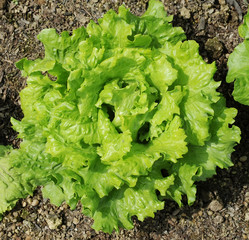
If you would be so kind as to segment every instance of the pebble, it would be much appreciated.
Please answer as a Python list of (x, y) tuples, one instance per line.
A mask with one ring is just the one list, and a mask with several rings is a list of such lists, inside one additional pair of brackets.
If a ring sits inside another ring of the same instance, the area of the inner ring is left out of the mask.
[(235, 213), (235, 209), (231, 207), (228, 207), (228, 212), (231, 217), (234, 217)]
[(28, 9), (27, 6), (24, 6), (22, 10), (23, 13), (25, 14), (26, 13)]
[(78, 219), (74, 217), (73, 220), (73, 224), (77, 225), (79, 222), (79, 220)]
[(242, 162), (248, 161), (247, 160), (247, 156), (241, 156), (239, 160)]
[(222, 208), (223, 210), (223, 204), (217, 200), (213, 200), (209, 205), (208, 207), (211, 211), (216, 212), (221, 210)]
[(190, 19), (190, 15), (191, 17), (190, 12), (187, 8), (184, 7), (182, 8), (180, 13), (182, 17), (186, 19)]
[(245, 215), (245, 221), (249, 221), (249, 212), (246, 212)]
[(30, 197), (29, 199), (28, 197), (27, 202), (30, 206), (32, 202), (32, 201)]
[(178, 215), (180, 211), (179, 207), (178, 209), (174, 210), (172, 214), (174, 216)]
[(29, 228), (31, 228), (31, 222), (27, 221), (28, 220), (23, 220), (23, 225)]
[(221, 5), (225, 5), (226, 3), (226, 1), (224, 0), (219, 0), (219, 4)]
[(37, 14), (36, 16), (34, 13), (33, 17), (35, 21), (39, 21), (41, 17), (41, 16)]
[(70, 227), (71, 226), (71, 222), (69, 220), (66, 225), (68, 226), (66, 227)]
[(213, 7), (212, 9), (210, 9), (208, 10), (208, 14), (212, 14), (214, 11)]
[(33, 206), (37, 206), (39, 203), (40, 202), (36, 199), (34, 199), (31, 204)]
[(202, 7), (204, 10), (207, 10), (212, 7), (212, 4), (208, 2), (209, 3), (204, 3)]
[(51, 215), (48, 215), (46, 219), (45, 219), (48, 225), (49, 229), (53, 230), (58, 228), (62, 223), (62, 219), (58, 217), (58, 216), (54, 214), (49, 214)]
[(201, 17), (198, 25), (198, 30), (200, 31), (205, 29), (205, 17)]
[(202, 211), (199, 211), (198, 214), (200, 217), (204, 214), (203, 213)]
[(214, 223), (217, 224), (221, 223), (225, 220), (224, 219), (221, 215), (217, 215), (214, 219)]
[(33, 214), (30, 214), (29, 218), (31, 221), (35, 221), (33, 220), (37, 219), (37, 214), (36, 213), (32, 213)]
[(18, 212), (13, 212), (13, 215), (16, 219), (18, 216)]
[(222, 44), (217, 37), (215, 37), (213, 38), (211, 40), (211, 38), (206, 41), (205, 45), (205, 49), (208, 51), (212, 52), (214, 58), (218, 58), (222, 53), (223, 49), (223, 45)]
[(207, 214), (210, 216), (214, 215), (213, 214), (213, 212), (209, 210), (208, 212), (207, 210)]

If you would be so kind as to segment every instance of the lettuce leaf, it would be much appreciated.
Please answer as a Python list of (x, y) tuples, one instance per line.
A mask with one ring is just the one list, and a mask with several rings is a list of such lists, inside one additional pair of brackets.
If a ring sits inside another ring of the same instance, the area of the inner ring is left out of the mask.
[(249, 12), (245, 15), (244, 19), (244, 23), (239, 27), (239, 34), (243, 39), (244, 37), (244, 41), (238, 45), (230, 55), (228, 61), (228, 72), (226, 80), (229, 84), (230, 83), (234, 81), (234, 90), (232, 94), (235, 100), (245, 105), (249, 105), (249, 49)]
[(19, 150), (7, 150), (3, 147), (0, 148), (0, 173), (2, 177), (0, 181), (0, 213), (10, 210), (18, 199), (27, 196), (39, 185), (43, 186), (43, 195), (57, 205), (65, 201), (74, 209), (79, 200), (82, 204), (84, 213), (94, 219), (94, 229), (111, 233), (114, 228), (117, 232), (121, 226), (130, 230), (133, 226), (131, 217), (136, 215), (141, 222), (147, 217), (153, 217), (155, 212), (164, 208), (164, 198), (171, 198), (181, 205), (182, 195), (187, 194), (189, 204), (194, 203), (196, 190), (195, 181), (202, 181), (216, 173), (216, 167), (225, 168), (232, 165), (230, 157), (234, 147), (240, 139), (240, 130), (235, 126), (230, 127), (236, 114), (235, 109), (225, 107), (225, 101), (216, 90), (220, 83), (212, 80), (216, 69), (214, 64), (206, 64), (199, 54), (197, 42), (187, 41), (182, 28), (172, 27), (172, 17), (167, 15), (161, 2), (155, 0), (151, 0), (148, 9), (142, 17), (133, 16), (125, 7), (121, 6), (118, 14), (111, 10), (97, 24), (92, 21), (87, 27), (74, 30), (71, 35), (66, 31), (58, 35), (54, 29), (45, 29), (37, 37), (45, 46), (45, 58), (32, 61), (25, 59), (20, 60), (16, 65), (27, 78), (28, 85), (21, 93), (21, 104), (25, 117), (20, 121), (12, 119), (13, 128), (19, 132), (19, 137), (23, 139)]

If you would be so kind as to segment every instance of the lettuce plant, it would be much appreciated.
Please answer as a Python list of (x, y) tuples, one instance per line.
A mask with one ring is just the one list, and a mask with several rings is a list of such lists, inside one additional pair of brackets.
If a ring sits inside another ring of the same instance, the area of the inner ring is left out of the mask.
[(65, 200), (73, 209), (80, 200), (85, 215), (92, 217), (94, 221), (93, 228), (111, 233), (114, 229), (118, 231), (120, 226), (130, 230), (133, 226), (131, 217), (135, 216), (142, 221), (147, 217), (153, 217), (155, 212), (164, 208), (164, 199), (172, 199), (182, 206), (182, 195), (187, 195), (189, 205), (195, 201), (196, 190), (195, 181), (202, 181), (216, 173), (216, 167), (226, 168), (232, 165), (230, 155), (234, 146), (240, 139), (240, 129), (232, 125), (237, 112), (234, 108), (226, 108), (224, 98), (215, 89), (221, 84), (212, 80), (216, 69), (215, 64), (206, 64), (198, 52), (198, 44), (194, 41), (186, 41), (183, 29), (171, 26), (172, 17), (167, 15), (161, 2), (155, 0), (151, 0), (148, 9), (142, 17), (133, 16), (125, 7), (121, 6), (118, 14), (111, 10), (97, 24), (92, 21), (86, 28), (82, 27), (73, 31), (72, 35), (63, 31), (59, 37), (54, 29), (45, 29), (37, 37), (45, 45), (45, 58), (32, 61), (23, 59), (16, 64), (27, 78), (27, 87), (21, 91), (21, 104), (24, 115), (22, 121), (12, 120), (13, 126), (23, 140), (19, 150), (1, 147), (0, 170), (0, 214), (12, 208), (17, 200), (31, 194), (38, 185), (43, 186), (43, 196), (58, 206)]
[(235, 81), (234, 84), (234, 90), (232, 94), (235, 100), (245, 105), (249, 105), (249, 67), (248, 69), (249, 61), (249, 12), (245, 15), (244, 19), (244, 23), (239, 27), (239, 34), (243, 39), (244, 37), (244, 42), (240, 43), (234, 50), (229, 57), (228, 62), (228, 72), (227, 77), (226, 79), (228, 83)]

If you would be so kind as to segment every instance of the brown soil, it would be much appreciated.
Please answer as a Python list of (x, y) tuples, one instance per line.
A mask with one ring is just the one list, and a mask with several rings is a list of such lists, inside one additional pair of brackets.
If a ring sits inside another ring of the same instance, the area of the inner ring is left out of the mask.
[[(237, 28), (241, 24), (242, 16), (246, 13), (248, 4), (244, 1), (224, 0), (163, 0), (169, 14), (175, 15), (173, 25), (183, 27), (189, 39), (195, 39), (200, 45), (200, 53), (207, 62), (216, 62), (218, 69), (214, 79), (223, 82), (219, 90), (227, 99), (227, 106), (237, 108), (239, 112), (235, 124), (240, 127), (242, 132), (241, 144), (237, 146), (232, 158), (235, 166), (227, 170), (218, 170), (216, 176), (205, 182), (198, 183), (197, 199), (195, 205), (179, 208), (174, 202), (166, 201), (164, 210), (157, 213), (154, 219), (148, 218), (143, 223), (134, 218), (135, 227), (132, 231), (121, 230), (120, 233), (106, 234), (91, 229), (92, 220), (82, 215), (79, 207), (72, 212), (65, 203), (60, 207), (56, 207), (50, 204), (48, 200), (42, 198), (39, 187), (33, 196), (19, 201), (17, 205), (11, 212), (7, 213), (0, 225), (0, 239), (23, 239), (27, 240), (36, 239), (167, 239), (171, 240), (186, 239), (226, 239), (249, 239), (249, 161), (246, 161), (249, 156), (249, 107), (243, 106), (235, 102), (231, 96), (233, 86), (225, 83), (225, 78), (227, 71), (226, 63), (229, 55), (241, 40), (237, 33)], [(24, 57), (35, 59), (43, 56), (43, 47), (35, 37), (42, 29), (52, 27), (59, 32), (63, 30), (71, 30), (83, 25), (86, 26), (91, 18), (95, 21), (111, 8), (116, 10), (123, 1), (91, 0), (84, 1), (76, 0), (30, 0), (10, 1), (0, 0), (0, 144), (18, 146), (15, 132), (11, 129), (10, 116), (19, 119), (23, 117), (19, 100), (19, 93), (26, 83), (13, 63)], [(124, 0), (125, 5), (130, 8), (133, 13), (140, 15), (144, 12), (147, 6), (147, 0)]]

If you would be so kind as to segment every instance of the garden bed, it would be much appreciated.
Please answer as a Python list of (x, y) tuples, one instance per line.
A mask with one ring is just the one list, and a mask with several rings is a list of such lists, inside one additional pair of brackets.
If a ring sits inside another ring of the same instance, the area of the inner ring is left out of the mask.
[[(200, 53), (206, 62), (210, 63), (215, 61), (217, 66), (215, 80), (223, 82), (219, 89), (227, 100), (227, 106), (237, 108), (239, 112), (236, 118), (236, 125), (240, 127), (242, 132), (242, 139), (232, 156), (234, 166), (227, 170), (218, 170), (217, 175), (205, 182), (198, 183), (197, 199), (194, 205), (179, 208), (175, 202), (167, 201), (165, 209), (157, 213), (154, 219), (148, 217), (143, 223), (134, 218), (135, 226), (133, 230), (123, 230), (119, 233), (107, 234), (96, 232), (91, 228), (92, 220), (81, 214), (80, 204), (73, 212), (65, 203), (60, 207), (56, 207), (43, 198), (39, 187), (33, 195), (19, 201), (14, 209), (6, 215), (0, 224), (0, 239), (110, 239), (211, 239), (249, 239), (249, 163), (247, 159), (249, 155), (249, 108), (234, 101), (231, 95), (234, 86), (225, 82), (227, 70), (226, 64), (229, 55), (241, 40), (238, 35), (237, 30), (242, 21), (242, 16), (247, 12), (247, 4), (243, 1), (208, 0), (204, 1), (198, 0), (164, 0), (165, 7), (169, 14), (174, 14), (173, 26), (182, 26), (188, 38), (198, 42), (200, 46)], [(20, 72), (15, 66), (15, 62), (23, 58), (34, 59), (43, 57), (44, 51), (42, 45), (36, 38), (37, 34), (44, 28), (54, 28), (59, 32), (66, 30), (70, 31), (81, 26), (86, 26), (92, 18), (95, 21), (111, 8), (117, 10), (123, 1), (89, 0), (90, 1), (68, 0), (53, 1), (48, 0), (6, 1), (0, 0), (0, 144), (18, 147), (21, 140), (16, 139), (17, 134), (11, 129), (10, 116), (20, 120), (23, 116), (20, 106), (19, 95), (20, 90), (24, 88), (26, 83)], [(141, 15), (146, 9), (148, 0), (131, 1), (125, 0), (125, 6), (129, 7), (134, 14)]]

